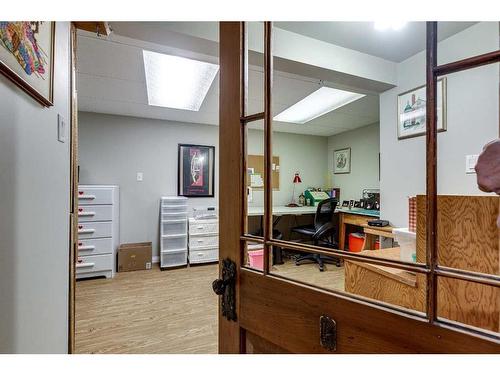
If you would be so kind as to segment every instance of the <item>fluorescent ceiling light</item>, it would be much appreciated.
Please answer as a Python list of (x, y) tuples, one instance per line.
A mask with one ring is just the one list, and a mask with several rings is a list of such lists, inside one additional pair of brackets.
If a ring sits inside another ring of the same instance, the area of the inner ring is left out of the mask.
[(339, 108), (357, 100), (365, 96), (365, 95), (327, 87), (321, 87), (321, 88), (312, 93), (300, 101), (293, 105), (274, 117), (275, 121), (295, 123), (303, 124), (331, 111)]
[(148, 99), (148, 105), (195, 111), (198, 111), (219, 69), (218, 65), (176, 56), (169, 55), (143, 50), (143, 55), (146, 79)]
[(401, 30), (407, 23), (408, 22), (398, 21), (390, 22), (384, 21), (374, 22), (374, 27), (376, 30), (383, 31), (389, 29), (391, 29), (395, 31)]

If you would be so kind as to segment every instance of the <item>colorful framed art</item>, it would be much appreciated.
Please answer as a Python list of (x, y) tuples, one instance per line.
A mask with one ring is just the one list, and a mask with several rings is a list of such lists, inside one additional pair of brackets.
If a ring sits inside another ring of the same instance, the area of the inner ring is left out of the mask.
[[(424, 85), (398, 95), (398, 127), (397, 132), (399, 140), (424, 135), (426, 132), (426, 86)], [(446, 119), (446, 76), (437, 80), (437, 131), (440, 132), (446, 131), (447, 122)]]
[(29, 21), (9, 22), (0, 20), (0, 72), (20, 88), (41, 104), (48, 107), (53, 105), (54, 60), (55, 22)]
[(189, 197), (214, 197), (215, 165), (215, 146), (208, 146), (185, 144), (178, 144), (178, 195)]

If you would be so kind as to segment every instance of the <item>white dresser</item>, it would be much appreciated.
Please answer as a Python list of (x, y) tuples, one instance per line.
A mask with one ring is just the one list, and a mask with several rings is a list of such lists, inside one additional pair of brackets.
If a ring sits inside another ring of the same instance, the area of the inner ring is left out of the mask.
[(100, 276), (104, 276), (108, 278), (113, 278), (116, 267), (116, 252), (119, 245), (119, 187), (114, 185), (80, 185), (78, 191), (78, 253), (76, 267), (76, 279)]
[(218, 262), (219, 236), (219, 228), (218, 219), (197, 219), (191, 218), (189, 221), (189, 263), (194, 264), (214, 262)]
[(186, 197), (170, 196), (160, 198), (160, 266), (162, 269), (187, 265), (187, 240), (188, 236), (187, 231), (188, 209)]

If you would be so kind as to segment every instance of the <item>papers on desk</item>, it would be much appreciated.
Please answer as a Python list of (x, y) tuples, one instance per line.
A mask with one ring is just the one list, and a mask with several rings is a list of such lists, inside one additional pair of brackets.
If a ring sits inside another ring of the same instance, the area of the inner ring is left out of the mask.
[(254, 173), (250, 175), (250, 186), (253, 188), (262, 188), (264, 185), (263, 179), (261, 175), (262, 174)]

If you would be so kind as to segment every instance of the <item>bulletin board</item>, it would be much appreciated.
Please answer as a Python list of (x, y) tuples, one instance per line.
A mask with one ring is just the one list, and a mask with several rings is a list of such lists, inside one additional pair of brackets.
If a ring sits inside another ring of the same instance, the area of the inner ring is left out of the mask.
[[(247, 160), (247, 168), (252, 168), (255, 174), (260, 174), (264, 180), (264, 155), (248, 155)], [(272, 159), (273, 166), (272, 177), (272, 186), (273, 190), (280, 190), (280, 160), (278, 156), (273, 156)], [(247, 179), (247, 186), (251, 186), (251, 181), (249, 176)], [(263, 187), (252, 187), (254, 191), (255, 190), (263, 190)]]

